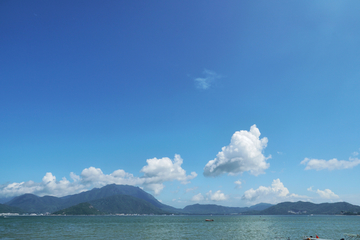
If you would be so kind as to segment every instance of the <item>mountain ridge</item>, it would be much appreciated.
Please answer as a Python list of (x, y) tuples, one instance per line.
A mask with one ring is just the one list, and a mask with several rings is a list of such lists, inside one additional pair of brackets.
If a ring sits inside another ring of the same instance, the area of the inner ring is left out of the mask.
[(155, 197), (138, 187), (127, 185), (122, 185), (110, 184), (101, 188), (97, 188), (81, 193), (60, 197), (47, 196), (39, 197), (33, 194), (24, 194), (14, 198), (4, 204), (0, 205), (4, 209), (14, 207), (20, 211), (30, 213), (51, 213), (78, 205), (86, 202), (91, 204), (99, 210), (109, 214), (128, 213), (151, 214), (165, 214), (169, 213), (176, 214), (221, 214), (272, 215), (307, 214), (342, 214), (346, 212), (347, 214), (360, 213), (360, 206), (353, 205), (345, 202), (316, 204), (308, 202), (284, 202), (274, 205), (263, 203), (257, 204), (250, 207), (229, 207), (213, 204), (193, 204), (180, 209), (161, 203)]
[(345, 212), (356, 212), (360, 215), (360, 206), (350, 204), (346, 202), (328, 203), (322, 203), (318, 204), (309, 202), (297, 201), (299, 202), (283, 202), (258, 212), (255, 214), (266, 215), (287, 215), (298, 214), (302, 215), (317, 214), (333, 215), (338, 214), (342, 214)]

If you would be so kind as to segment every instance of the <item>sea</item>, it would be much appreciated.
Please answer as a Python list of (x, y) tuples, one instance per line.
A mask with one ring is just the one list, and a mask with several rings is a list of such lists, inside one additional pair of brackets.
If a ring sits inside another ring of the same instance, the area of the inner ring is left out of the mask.
[[(173, 216), (18, 216), (0, 217), (0, 239), (133, 239), (222, 239), (240, 239), (247, 240), (282, 239), (301, 240), (305, 236), (313, 236), (317, 235), (321, 238), (339, 240), (344, 237), (344, 233), (356, 234), (360, 234), (360, 216), (320, 216), (316, 215), (310, 216), (297, 215), (285, 216), (247, 216), (243, 215), (209, 216), (179, 216), (175, 215)], [(213, 219), (214, 221), (204, 221), (207, 219)]]

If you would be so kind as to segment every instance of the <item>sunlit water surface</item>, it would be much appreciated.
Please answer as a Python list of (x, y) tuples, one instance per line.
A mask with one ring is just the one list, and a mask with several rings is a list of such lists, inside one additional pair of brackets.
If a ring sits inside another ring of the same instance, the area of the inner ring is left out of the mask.
[[(0, 218), (0, 239), (250, 239), (254, 240), (259, 239), (301, 239), (305, 235), (317, 235), (323, 238), (338, 239), (342, 238), (344, 233), (355, 233), (360, 234), (360, 217), (354, 216), (67, 216), (63, 217), (57, 216), (38, 217), (34, 216), (28, 216), (26, 217), (16, 217)], [(214, 222), (205, 222), (206, 218), (213, 218)]]

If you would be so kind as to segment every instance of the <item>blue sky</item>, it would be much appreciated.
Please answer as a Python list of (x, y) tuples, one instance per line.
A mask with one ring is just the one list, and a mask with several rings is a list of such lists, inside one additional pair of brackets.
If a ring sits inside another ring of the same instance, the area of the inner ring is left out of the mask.
[(60, 196), (71, 194), (112, 183), (137, 185), (147, 191), (166, 204), (178, 207), (196, 203), (212, 203), (228, 206), (247, 206), (262, 202), (276, 203), (286, 201), (338, 202), (345, 201), (360, 205), (360, 159), (360, 95), (359, 1), (210, 1), (3, 1), (0, 6), (0, 198), (12, 197), (25, 193)]

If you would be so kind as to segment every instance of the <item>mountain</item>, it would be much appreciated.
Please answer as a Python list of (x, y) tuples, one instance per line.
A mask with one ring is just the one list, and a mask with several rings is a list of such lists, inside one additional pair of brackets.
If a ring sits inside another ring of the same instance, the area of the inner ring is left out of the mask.
[(23, 210), (19, 209), (21, 208), (13, 207), (9, 206), (5, 204), (0, 204), (0, 213), (23, 213)]
[(89, 191), (84, 192), (59, 198), (50, 196), (39, 197), (32, 194), (26, 194), (16, 197), (5, 204), (0, 204), (0, 211), (10, 212), (1, 209), (10, 209), (7, 207), (17, 207), (17, 210), (12, 210), (12, 212), (20, 212), (22, 210), (28, 213), (39, 213), (54, 212), (72, 207), (85, 202), (89, 203), (101, 212), (110, 213), (119, 213), (160, 214), (170, 213), (183, 214), (250, 214), (273, 215), (304, 214), (345, 214), (360, 213), (360, 206), (352, 205), (345, 202), (316, 204), (308, 202), (285, 202), (274, 205), (263, 203), (248, 207), (241, 208), (239, 207), (228, 207), (212, 204), (196, 204), (187, 206), (183, 209), (178, 209), (161, 203), (150, 194), (137, 187), (126, 185), (120, 185), (112, 184), (99, 188), (95, 188)]
[(69, 196), (63, 197), (67, 204), (72, 205), (83, 202), (88, 202), (94, 200), (100, 199), (116, 195), (127, 195), (142, 199), (148, 202), (161, 209), (176, 209), (172, 207), (161, 203), (155, 198), (150, 194), (142, 190), (141, 188), (127, 185), (121, 185), (111, 184), (105, 186), (101, 188), (95, 188), (89, 191)]
[(39, 197), (33, 194), (25, 194), (14, 198), (5, 204), (13, 207), (17, 207), (21, 209), (25, 212), (32, 213), (38, 213), (53, 212), (62, 208), (65, 206), (64, 202), (60, 198), (49, 196)]
[(172, 207), (161, 203), (155, 198), (151, 194), (147, 193), (138, 187), (131, 186), (127, 185), (120, 185), (112, 184), (99, 188), (95, 188), (89, 191), (84, 192), (59, 198), (50, 196), (39, 197), (35, 195), (31, 194), (25, 194), (14, 198), (10, 201), (6, 203), (7, 205), (20, 208), (26, 212), (32, 213), (36, 213), (55, 212), (61, 209), (67, 208), (84, 202), (89, 202), (117, 195), (124, 195), (131, 196), (138, 199), (141, 199), (166, 212), (170, 212), (174, 213), (182, 211)]
[(360, 213), (360, 206), (353, 205), (345, 202), (331, 203), (326, 203), (316, 204), (309, 202), (304, 202), (301, 201), (297, 202), (283, 202), (258, 212), (258, 214), (265, 215), (278, 215), (301, 214), (327, 214), (332, 215), (337, 214), (341, 214), (345, 212), (356, 212)]
[(52, 214), (63, 215), (105, 215), (103, 214), (105, 213), (101, 212), (95, 208), (89, 203), (81, 203), (74, 206), (61, 210), (55, 212)]
[(3, 197), (5, 198), (0, 198), (0, 204), (3, 204), (10, 201), (10, 200), (14, 198), (12, 197)]
[(164, 214), (169, 213), (142, 199), (138, 198), (128, 195), (117, 195), (95, 200), (90, 202), (94, 207), (106, 213), (111, 214)]

